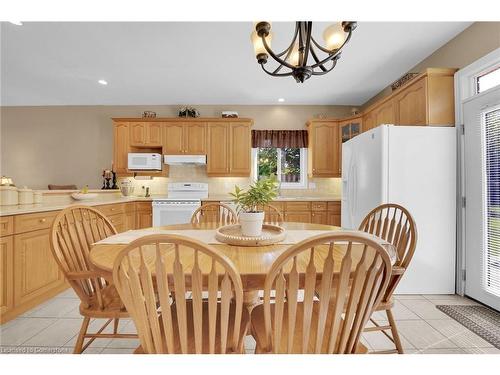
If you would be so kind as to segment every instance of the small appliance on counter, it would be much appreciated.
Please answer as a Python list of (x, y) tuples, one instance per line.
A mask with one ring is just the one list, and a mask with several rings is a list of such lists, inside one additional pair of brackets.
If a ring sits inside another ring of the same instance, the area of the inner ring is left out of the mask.
[(153, 211), (153, 226), (158, 226), (189, 223), (192, 215), (201, 205), (201, 200), (208, 197), (208, 183), (168, 183), (168, 196), (163, 198), (154, 198), (152, 203)]
[(130, 196), (134, 192), (134, 188), (133, 183), (132, 181), (128, 179), (125, 179), (120, 182), (120, 190), (123, 196)]
[(128, 153), (128, 170), (157, 170), (162, 171), (162, 155), (155, 153)]
[(19, 203), (18, 198), (18, 191), (11, 178), (3, 175), (0, 179), (0, 205), (16, 205)]

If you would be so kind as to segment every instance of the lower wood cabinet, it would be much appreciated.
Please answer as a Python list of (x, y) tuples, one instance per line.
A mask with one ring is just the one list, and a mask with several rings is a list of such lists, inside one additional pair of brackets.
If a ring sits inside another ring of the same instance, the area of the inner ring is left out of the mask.
[(320, 224), (328, 224), (328, 221), (327, 212), (312, 212), (311, 215), (311, 223)]
[(304, 211), (300, 212), (301, 211), (293, 212), (287, 212), (289, 211), (285, 212), (285, 221), (290, 222), (292, 222), (311, 223), (311, 212)]
[(13, 236), (0, 237), (0, 315), (2, 315), (13, 307), (14, 303), (14, 299), (13, 260), (14, 253), (13, 252)]
[(44, 229), (20, 234), (14, 235), (14, 301), (15, 305), (26, 304), (33, 301), (34, 302), (48, 292), (64, 285), (64, 278), (52, 254), (50, 246), (50, 229)]
[(152, 226), (152, 204), (149, 202), (140, 202), (136, 203), (136, 229), (140, 229), (150, 227)]
[[(51, 251), (50, 244), (51, 226), (59, 211), (44, 212), (1, 217), (0, 222), (0, 324), (10, 320), (59, 293), (68, 287)], [(119, 203), (94, 206), (107, 217), (119, 232), (152, 226), (152, 207), (151, 202), (141, 202)]]

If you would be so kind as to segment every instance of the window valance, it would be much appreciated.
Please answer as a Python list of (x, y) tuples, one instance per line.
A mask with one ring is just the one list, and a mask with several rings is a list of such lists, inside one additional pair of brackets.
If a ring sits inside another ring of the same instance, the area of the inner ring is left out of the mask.
[(252, 147), (255, 148), (308, 148), (308, 134), (307, 130), (252, 130)]

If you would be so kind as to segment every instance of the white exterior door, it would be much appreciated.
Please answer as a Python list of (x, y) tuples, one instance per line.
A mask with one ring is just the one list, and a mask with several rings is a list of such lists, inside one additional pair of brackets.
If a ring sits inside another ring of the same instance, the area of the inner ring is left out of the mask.
[(465, 185), (466, 206), (465, 211), (465, 257), (466, 271), (465, 294), (495, 309), (500, 311), (500, 86), (477, 95), (464, 103), (464, 110), (463, 114), (465, 131), (464, 143)]

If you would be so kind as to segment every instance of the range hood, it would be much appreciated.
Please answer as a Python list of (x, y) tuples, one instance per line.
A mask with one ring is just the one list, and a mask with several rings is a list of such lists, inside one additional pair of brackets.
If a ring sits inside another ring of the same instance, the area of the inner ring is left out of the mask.
[(164, 155), (164, 164), (173, 165), (206, 165), (206, 155)]

